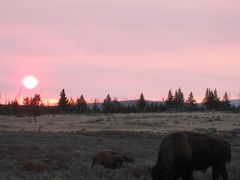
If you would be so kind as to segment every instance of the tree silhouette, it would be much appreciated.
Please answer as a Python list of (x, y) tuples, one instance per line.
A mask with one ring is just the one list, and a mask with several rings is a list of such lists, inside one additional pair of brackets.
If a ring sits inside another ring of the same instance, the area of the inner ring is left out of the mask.
[(100, 111), (97, 104), (97, 99), (95, 99), (93, 104), (92, 111), (94, 113), (96, 113)]
[(108, 113), (112, 113), (113, 111), (113, 105), (112, 100), (109, 94), (108, 94), (104, 100), (103, 105), (102, 103), (103, 111), (103, 112)]
[(147, 112), (158, 112), (159, 110), (159, 106), (157, 102), (153, 103), (155, 102), (150, 102), (152, 103), (147, 104), (146, 109)]
[(68, 103), (70, 106), (75, 106), (75, 103), (73, 98), (71, 97)]
[(67, 110), (69, 110), (67, 111), (71, 113), (75, 112), (76, 108), (75, 103), (73, 98), (72, 97), (68, 100), (68, 104), (67, 104), (68, 106)]
[(207, 105), (206, 104), (208, 103), (209, 99), (210, 89), (208, 87), (205, 93), (205, 96), (203, 100), (203, 104)]
[(172, 108), (174, 104), (174, 97), (172, 93), (172, 92), (171, 88), (168, 92), (168, 94), (167, 98), (165, 102), (168, 107)]
[(33, 116), (35, 121), (36, 124), (36, 119), (39, 114), (40, 114), (39, 109), (40, 104), (41, 100), (40, 94), (35, 94), (33, 98), (30, 99), (29, 107), (30, 109), (29, 113), (30, 117)]
[(76, 103), (76, 110), (78, 113), (82, 113), (87, 112), (87, 104), (85, 100), (83, 95), (81, 95), (80, 98), (77, 98)]
[(146, 107), (147, 103), (144, 97), (143, 93), (141, 93), (139, 98), (136, 103), (138, 111), (141, 112), (142, 112), (146, 111)]
[(11, 110), (11, 112), (10, 113), (14, 115), (19, 116), (20, 114), (20, 106), (16, 98), (10, 102)]
[(225, 92), (223, 97), (222, 101), (221, 105), (222, 103), (222, 109), (226, 111), (230, 110), (231, 108), (231, 106), (228, 94), (229, 93)]
[(184, 96), (183, 91), (182, 93), (180, 86), (179, 88), (176, 92), (174, 97), (174, 101), (177, 106), (183, 106), (184, 104)]
[(122, 112), (122, 107), (121, 103), (116, 99), (118, 98), (114, 98), (112, 102), (113, 104), (113, 112), (117, 113), (118, 112)]
[(217, 104), (215, 105), (219, 105), (220, 99), (218, 96), (216, 88), (213, 93), (214, 97), (213, 95), (214, 99), (214, 102)]
[(60, 98), (58, 102), (58, 106), (61, 112), (67, 112), (68, 108), (68, 97), (67, 99), (65, 91), (63, 88), (60, 94)]
[(192, 92), (191, 91), (186, 101), (186, 104), (191, 105), (195, 105), (196, 104), (196, 100), (195, 100)]
[(29, 97), (25, 97), (23, 100), (23, 105), (27, 107), (30, 103), (30, 98)]
[(196, 104), (196, 100), (195, 100), (192, 92), (191, 91), (186, 101), (187, 108), (189, 108), (189, 110), (196, 110), (197, 108)]
[(213, 110), (217, 110), (220, 106), (221, 105), (220, 102), (220, 98), (218, 96), (216, 88), (214, 91), (213, 91), (208, 88), (207, 88), (205, 96), (203, 100), (203, 104), (208, 108), (206, 109)]

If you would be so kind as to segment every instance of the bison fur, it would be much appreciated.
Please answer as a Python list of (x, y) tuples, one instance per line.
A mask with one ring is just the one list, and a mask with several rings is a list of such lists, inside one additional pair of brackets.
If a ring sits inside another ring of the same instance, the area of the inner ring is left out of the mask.
[(96, 164), (98, 164), (104, 166), (106, 168), (114, 169), (116, 168), (120, 168), (123, 164), (123, 162), (130, 163), (134, 163), (134, 159), (133, 157), (119, 152), (107, 151), (103, 151), (96, 153), (94, 157), (93, 156), (92, 167)]
[(228, 173), (225, 165), (231, 161), (231, 146), (227, 141), (217, 137), (212, 137), (210, 136), (192, 132), (176, 132), (166, 136), (162, 141), (159, 149), (157, 162), (155, 166), (151, 169), (151, 173), (153, 180), (178, 180), (180, 177), (184, 180), (193, 180), (193, 171), (201, 171), (205, 172), (209, 167), (212, 167), (212, 180), (219, 180), (220, 176), (221, 176), (223, 180), (228, 180)]

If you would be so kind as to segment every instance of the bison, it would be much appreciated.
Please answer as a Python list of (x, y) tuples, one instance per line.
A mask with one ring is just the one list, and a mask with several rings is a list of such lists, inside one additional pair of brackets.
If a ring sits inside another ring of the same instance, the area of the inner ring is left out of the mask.
[(125, 154), (119, 152), (107, 151), (103, 151), (96, 153), (94, 157), (93, 156), (92, 167), (96, 164), (102, 165), (106, 168), (108, 168), (112, 169), (119, 168), (122, 166), (123, 162), (130, 163), (134, 163), (134, 158)]
[(155, 166), (150, 169), (153, 180), (178, 180), (180, 177), (184, 180), (193, 180), (193, 172), (199, 170), (204, 172), (210, 167), (212, 167), (212, 180), (218, 180), (221, 175), (223, 180), (228, 180), (228, 173), (226, 169), (226, 163), (230, 163), (231, 159), (231, 148), (230, 144), (226, 141), (220, 138), (210, 136), (192, 132), (176, 132), (166, 136), (161, 143), (159, 150), (157, 162)]

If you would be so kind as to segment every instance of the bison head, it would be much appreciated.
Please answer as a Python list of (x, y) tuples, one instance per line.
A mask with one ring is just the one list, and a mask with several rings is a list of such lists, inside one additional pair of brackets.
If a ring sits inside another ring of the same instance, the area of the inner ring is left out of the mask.
[(150, 172), (152, 176), (153, 180), (172, 180), (173, 178), (172, 174), (173, 174), (171, 169), (170, 166), (162, 164), (157, 164), (157, 165), (150, 169)]

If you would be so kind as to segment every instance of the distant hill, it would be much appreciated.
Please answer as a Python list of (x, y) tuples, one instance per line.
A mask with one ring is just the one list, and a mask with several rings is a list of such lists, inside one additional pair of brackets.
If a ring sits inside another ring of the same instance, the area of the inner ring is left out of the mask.
[[(128, 100), (126, 101), (119, 101), (119, 103), (120, 103), (125, 107), (132, 106), (136, 104), (137, 102), (137, 100)], [(151, 101), (147, 100), (148, 105), (149, 104), (154, 103), (159, 103), (159, 104), (164, 102), (160, 101)], [(100, 103), (97, 103), (98, 108), (101, 108), (102, 104), (102, 102), (98, 102)], [(93, 104), (94, 103), (88, 103), (88, 107), (91, 108), (92, 108)]]
[[(122, 105), (126, 107), (135, 105), (137, 102), (137, 100), (128, 100), (126, 101), (119, 101)], [(230, 104), (236, 106), (240, 105), (240, 99), (234, 99), (230, 101)], [(147, 102), (148, 104), (153, 103), (163, 103), (163, 101), (151, 101), (147, 100)], [(98, 102), (100, 103), (97, 103), (98, 108), (101, 108), (102, 104), (102, 102)], [(93, 104), (94, 103), (88, 103), (88, 107), (91, 108), (92, 108)], [(199, 105), (201, 105), (200, 102)]]
[(231, 105), (238, 106), (240, 105), (240, 99), (234, 99), (236, 100), (232, 100), (230, 101)]

